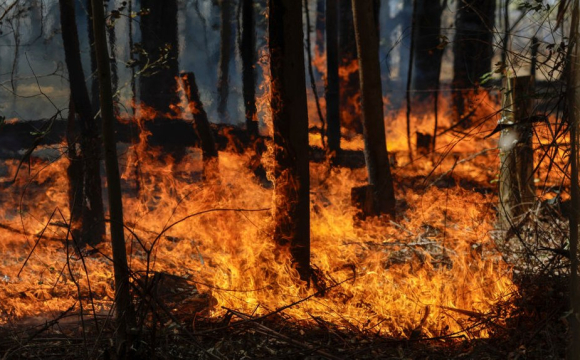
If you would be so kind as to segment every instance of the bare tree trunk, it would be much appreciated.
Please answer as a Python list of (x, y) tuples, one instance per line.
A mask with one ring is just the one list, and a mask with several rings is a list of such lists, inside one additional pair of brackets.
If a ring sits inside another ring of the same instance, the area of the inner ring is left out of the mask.
[(255, 40), (256, 36), (254, 14), (254, 0), (242, 0), (242, 32), (240, 45), (240, 50), (242, 61), (242, 73), (243, 91), (246, 119), (246, 129), (251, 137), (257, 137), (259, 134), (258, 120), (256, 115), (257, 111), (256, 107), (255, 88), (255, 76), (254, 67), (256, 64), (256, 51)]
[(271, 103), (274, 129), (275, 159), (275, 207), (274, 211), (275, 227), (275, 241), (282, 246), (289, 246), (294, 262), (302, 280), (309, 281), (310, 277), (310, 221), (308, 141), (308, 122), (303, 43), (302, 10), (301, 0), (269, 0), (269, 41), (271, 80)]
[(327, 67), (326, 102), (327, 124), (327, 135), (329, 152), (335, 156), (339, 154), (340, 150), (341, 133), (340, 118), (339, 78), (338, 67), (339, 62), (338, 53), (338, 28), (337, 24), (338, 18), (338, 0), (326, 0), (326, 45)]
[[(454, 42), (453, 50), (454, 54), (453, 99), (457, 121), (466, 113), (466, 100), (465, 93), (471, 90), (476, 90), (482, 76), (491, 71), (491, 60), (493, 56), (493, 33), (495, 14), (495, 6), (496, 0), (460, 0), (457, 4), (456, 27), (457, 31)], [(470, 121), (468, 117), (464, 121), (464, 127), (470, 126)]]
[(381, 214), (395, 215), (395, 202), (394, 189), (386, 147), (386, 140), (383, 113), (382, 91), (378, 50), (379, 43), (373, 13), (373, 2), (366, 0), (352, 0), (357, 48), (358, 52), (362, 110), (363, 116), (363, 126), (365, 142), (365, 158), (368, 174), (369, 183), (374, 195), (373, 207), (376, 214)]
[(100, 94), (101, 112), (108, 192), (110, 227), (114, 267), (117, 329), (117, 345), (126, 348), (120, 352), (127, 351), (131, 346), (129, 331), (135, 324), (135, 316), (130, 292), (129, 273), (125, 246), (122, 195), (114, 129), (115, 118), (113, 104), (113, 95), (111, 85), (110, 61), (107, 46), (103, 0), (92, 0), (93, 22)]
[(190, 72), (181, 75), (186, 95), (189, 102), (189, 109), (194, 118), (194, 128), (200, 140), (202, 152), (202, 156), (204, 165), (204, 179), (212, 179), (217, 176), (218, 168), (218, 154), (208, 118), (201, 101), (194, 73)]
[[(325, 16), (325, 4), (326, 0), (316, 0), (316, 8), (315, 31), (316, 32), (315, 39), (315, 55), (322, 55), (325, 50), (325, 25), (326, 21)], [(317, 68), (316, 71), (318, 78), (320, 78), (324, 75)]]
[(580, 277), (578, 271), (580, 263), (578, 257), (578, 247), (580, 212), (579, 156), (578, 158), (580, 112), (578, 108), (580, 102), (580, 93), (577, 88), (580, 83), (580, 54), (579, 47), (580, 3), (576, 0), (573, 2), (570, 41), (570, 54), (568, 67), (569, 75), (569, 80), (566, 91), (570, 128), (571, 196), (572, 210), (570, 214), (570, 253), (571, 265), (569, 288), (571, 313), (567, 318), (570, 325), (570, 334), (568, 339), (567, 360), (580, 360)]
[(414, 55), (412, 64), (414, 69), (411, 81), (412, 88), (415, 92), (412, 98), (422, 105), (432, 101), (434, 92), (438, 90), (439, 79), (442, 59), (443, 54), (443, 50), (440, 46), (441, 17), (444, 6), (442, 0), (416, 0), (414, 12), (414, 21), (415, 27), (413, 43), (414, 43)]
[[(359, 83), (359, 78), (356, 71), (340, 76), (340, 123), (345, 129), (358, 134), (362, 133), (362, 127), (361, 116), (357, 103), (361, 101), (358, 97), (360, 84)], [(339, 0), (339, 54), (340, 68), (345, 70), (354, 68), (358, 62), (357, 57), (357, 50), (354, 31), (352, 5), (350, 0)]]
[(499, 195), (500, 219), (504, 228), (508, 229), (517, 219), (532, 207), (535, 197), (535, 186), (533, 180), (533, 163), (532, 122), (528, 119), (532, 117), (533, 80), (530, 76), (506, 79), (504, 83), (504, 94), (502, 122), (507, 125), (516, 124), (502, 131), (499, 142), (501, 163), (500, 172)]
[(82, 181), (81, 185), (83, 196), (75, 200), (82, 203), (82, 227), (80, 232), (79, 247), (88, 244), (94, 245), (102, 241), (105, 234), (104, 213), (102, 198), (100, 167), (100, 147), (97, 126), (95, 122), (81, 62), (74, 4), (74, 0), (59, 0), (61, 16), (62, 35), (65, 53), (65, 59), (69, 75), (71, 97), (75, 111), (79, 115), (80, 141), (80, 149), (79, 160), (82, 164)]
[[(68, 185), (68, 196), (70, 213), (71, 233), (74, 241), (81, 241), (83, 237), (82, 234), (83, 192), (83, 170), (81, 154), (77, 148), (77, 142), (80, 135), (77, 129), (74, 102), (71, 95), (69, 102), (69, 109), (66, 133), (67, 147), (67, 151), (69, 162), (67, 169)], [(77, 243), (78, 247), (82, 244)]]
[(178, 63), (178, 42), (177, 19), (178, 11), (177, 0), (156, 1), (152, 0), (141, 0), (141, 9), (149, 9), (149, 13), (141, 17), (140, 27), (141, 31), (142, 45), (147, 54), (147, 58), (141, 58), (142, 63), (153, 62), (164, 56), (168, 56), (163, 65), (159, 64), (154, 68), (147, 71), (140, 78), (140, 95), (142, 103), (162, 113), (171, 113), (171, 105), (177, 104), (179, 100), (176, 91), (176, 78), (179, 74)]
[(229, 92), (229, 69), (232, 56), (232, 9), (233, 5), (231, 0), (220, 0), (221, 21), (220, 44), (220, 58), (218, 70), (218, 106), (217, 110), (222, 122), (228, 122), (228, 114), (227, 107)]
[(94, 44), (94, 33), (92, 23), (92, 9), (91, 0), (86, 0), (85, 6), (87, 10), (87, 15), (88, 19), (87, 24), (87, 29), (89, 45), (90, 56), (91, 84), (91, 91), (90, 96), (91, 102), (93, 106), (93, 117), (97, 115), (99, 107), (96, 105), (99, 104), (99, 93), (98, 82), (96, 78), (97, 67), (96, 60)]

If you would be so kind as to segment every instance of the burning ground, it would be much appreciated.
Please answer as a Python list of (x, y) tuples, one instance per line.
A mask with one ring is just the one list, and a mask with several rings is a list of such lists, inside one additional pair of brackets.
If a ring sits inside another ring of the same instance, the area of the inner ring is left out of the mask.
[[(308, 286), (300, 281), (287, 253), (271, 240), (272, 225), (271, 208), (272, 188), (249, 169), (254, 153), (219, 152), (219, 177), (203, 180), (200, 150), (189, 148), (179, 163), (160, 149), (148, 146), (146, 132), (136, 144), (123, 146), (122, 171), (128, 254), (141, 329), (190, 334), (203, 343), (210, 328), (246, 330), (249, 322), (263, 324), (252, 330), (291, 345), (294, 339), (273, 330), (257, 319), (286, 324), (299, 333), (327, 331), (377, 339), (440, 339), (440, 343), (488, 338), (504, 334), (520, 293), (513, 279), (513, 264), (506, 264), (492, 237), (495, 228), (497, 195), (494, 183), (498, 170), (498, 156), (493, 139), (483, 140), (495, 124), (493, 99), (486, 99), (488, 120), (467, 134), (449, 132), (438, 138), (437, 152), (408, 163), (405, 138), (394, 131), (405, 118), (397, 113), (388, 119), (389, 148), (393, 157), (399, 216), (395, 219), (357, 220), (357, 211), (351, 204), (351, 189), (366, 182), (365, 168), (332, 167), (326, 162), (311, 162), (312, 263), (316, 279)], [(0, 237), (2, 247), (0, 320), (2, 327), (15, 329), (49, 322), (45, 331), (62, 322), (65, 334), (92, 337), (108, 324), (115, 303), (110, 246), (107, 242), (80, 253), (75, 251), (68, 229), (69, 218), (66, 169), (69, 162), (61, 146), (35, 151), (28, 166), (23, 167), (13, 183), (20, 160), (9, 160), (4, 163)], [(328, 349), (303, 345), (303, 349), (323, 356), (345, 356)], [(344, 144), (345, 149), (361, 150), (363, 141), (356, 136)], [(151, 117), (144, 116), (129, 120), (142, 122)], [(216, 345), (209, 352), (215, 355), (221, 354)], [(85, 324), (82, 331), (69, 324)], [(419, 129), (423, 120), (413, 119)], [(262, 161), (268, 170), (267, 154)]]

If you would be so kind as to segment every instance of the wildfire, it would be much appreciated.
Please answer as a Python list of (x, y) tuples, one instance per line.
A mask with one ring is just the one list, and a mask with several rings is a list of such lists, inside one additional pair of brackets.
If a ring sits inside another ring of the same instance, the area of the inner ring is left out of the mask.
[[(253, 314), (263, 314), (291, 304), (284, 312), (297, 321), (311, 322), (318, 319), (349, 328), (398, 337), (408, 337), (417, 331), (423, 336), (462, 334), (474, 337), (487, 337), (491, 328), (477, 324), (477, 320), (496, 312), (496, 305), (516, 290), (511, 280), (509, 267), (502, 261), (489, 235), (494, 228), (496, 196), (488, 192), (475, 192), (456, 186), (414, 186), (405, 179), (423, 178), (432, 167), (431, 159), (424, 158), (395, 170), (402, 215), (397, 222), (378, 220), (356, 223), (356, 210), (351, 206), (350, 193), (352, 188), (366, 183), (366, 169), (329, 168), (328, 164), (311, 164), (311, 205), (312, 263), (326, 290), (319, 291), (300, 282), (285, 252), (279, 250), (271, 239), (271, 212), (272, 190), (261, 185), (248, 166), (253, 154), (219, 153), (219, 177), (201, 182), (201, 151), (189, 148), (180, 163), (147, 144), (148, 132), (143, 123), (158, 116), (152, 109), (140, 107), (136, 117), (124, 119), (136, 123), (140, 132), (139, 143), (129, 145), (121, 162), (125, 191), (124, 203), (130, 268), (136, 277), (147, 272), (165, 272), (186, 278), (211, 300), (202, 311), (208, 316), (219, 316), (229, 308)], [(85, 313), (109, 313), (114, 298), (111, 251), (108, 243), (101, 244), (81, 259), (65, 242), (69, 220), (66, 171), (68, 158), (61, 156), (51, 160), (33, 158), (29, 174), (24, 172), (2, 192), (0, 243), (4, 255), (0, 264), (0, 324), (31, 316), (52, 316), (81, 302)], [(454, 171), (463, 178), (489, 184), (497, 172), (496, 152), (482, 156), (481, 164), (464, 163)], [(399, 156), (407, 146), (402, 133), (404, 114), (398, 113), (386, 118), (389, 150)], [(472, 152), (492, 145), (491, 141), (465, 144), (450, 132), (438, 139), (440, 148), (453, 147), (455, 152)], [(14, 176), (18, 161), (8, 161), (1, 165), (7, 169), (1, 181), (6, 185)], [(343, 149), (362, 149), (362, 138), (355, 136), (343, 141)], [(267, 96), (263, 94), (258, 103), (259, 112), (267, 125)], [(413, 128), (428, 131), (429, 119), (413, 117)], [(455, 165), (452, 158), (443, 163), (434, 175), (440, 175)], [(505, 313), (497, 315), (494, 321), (500, 322)]]

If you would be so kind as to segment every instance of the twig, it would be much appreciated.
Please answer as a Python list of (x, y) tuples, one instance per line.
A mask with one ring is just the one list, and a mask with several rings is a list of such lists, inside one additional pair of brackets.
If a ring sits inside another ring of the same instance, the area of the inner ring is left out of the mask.
[(435, 180), (426, 187), (427, 188), (431, 187), (432, 186), (449, 174), (454, 171), (454, 170), (457, 166), (461, 164), (472, 160), (479, 156), (483, 155), (490, 151), (495, 150), (497, 150), (497, 148), (488, 148), (461, 160), (455, 162), (453, 166), (447, 171), (443, 173)]
[[(254, 330), (261, 333), (264, 335), (268, 336), (268, 335), (276, 337), (291, 344), (307, 350), (312, 353), (315, 353), (330, 359), (335, 359), (340, 360), (341, 358), (328, 353), (322, 350), (317, 349), (309, 343), (304, 341), (299, 341), (295, 340), (272, 329), (264, 325), (257, 322), (253, 322), (260, 329)], [(242, 313), (234, 310), (223, 307), (233, 314), (239, 317), (244, 320), (252, 320), (251, 316)]]

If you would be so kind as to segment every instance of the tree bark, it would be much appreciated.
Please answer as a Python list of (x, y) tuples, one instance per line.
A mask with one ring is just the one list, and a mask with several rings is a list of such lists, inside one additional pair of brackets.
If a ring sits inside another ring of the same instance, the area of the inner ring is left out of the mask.
[(424, 105), (433, 100), (433, 93), (438, 90), (440, 72), (443, 52), (443, 48), (439, 47), (440, 43), (441, 17), (443, 6), (441, 0), (417, 0), (414, 12), (415, 17), (414, 22), (415, 26), (414, 39), (413, 75), (411, 81), (411, 87), (414, 91), (413, 98), (419, 105)]
[(308, 122), (303, 43), (302, 10), (301, 0), (269, 0), (269, 40), (271, 83), (271, 102), (274, 132), (275, 158), (274, 180), (275, 192), (274, 201), (275, 241), (281, 246), (289, 246), (291, 255), (302, 280), (309, 281), (310, 277), (310, 220), (308, 142)]
[(569, 78), (566, 91), (570, 128), (571, 196), (572, 209), (569, 220), (570, 228), (570, 272), (569, 291), (570, 307), (572, 312), (568, 317), (570, 332), (568, 339), (567, 360), (580, 360), (580, 277), (578, 272), (580, 263), (578, 256), (578, 250), (580, 215), (579, 155), (579, 135), (580, 113), (578, 107), (580, 103), (580, 93), (577, 88), (580, 83), (580, 52), (579, 47), (580, 3), (576, 0), (572, 4), (572, 16), (570, 36), (570, 49), (568, 66)]
[(341, 134), (340, 117), (339, 78), (338, 66), (339, 62), (338, 53), (338, 28), (337, 24), (338, 18), (338, 0), (326, 0), (326, 55), (327, 63), (326, 94), (327, 134), (329, 152), (335, 156), (339, 155), (340, 149)]
[[(359, 92), (360, 84), (356, 69), (358, 65), (357, 52), (357, 48), (355, 38), (353, 20), (353, 14), (351, 0), (339, 0), (339, 55), (340, 67), (344, 74), (340, 76), (340, 122), (343, 127), (349, 131), (358, 134), (362, 133), (362, 127), (361, 116), (358, 104), (360, 103)], [(354, 70), (351, 72), (347, 71)]]
[(242, 61), (242, 70), (243, 96), (245, 108), (246, 124), (246, 128), (250, 137), (257, 137), (259, 133), (255, 93), (255, 73), (254, 68), (256, 64), (256, 38), (254, 14), (254, 0), (242, 0), (242, 32), (240, 46), (240, 50)]
[(110, 64), (106, 36), (103, 0), (92, 0), (93, 24), (95, 39), (95, 50), (97, 62), (101, 109), (102, 126), (108, 191), (110, 227), (114, 268), (116, 307), (117, 335), (118, 346), (129, 349), (131, 345), (129, 331), (135, 324), (135, 316), (130, 292), (129, 273), (125, 245), (122, 196), (114, 130), (115, 116), (114, 114)]
[(179, 98), (176, 92), (176, 79), (179, 75), (178, 62), (178, 42), (177, 19), (178, 9), (177, 0), (166, 0), (162, 1), (148, 0), (141, 0), (141, 9), (150, 9), (149, 13), (141, 17), (140, 28), (143, 48), (148, 55), (141, 59), (142, 65), (148, 61), (153, 62), (166, 55), (166, 59), (163, 64), (159, 64), (154, 68), (147, 71), (140, 78), (140, 93), (141, 103), (151, 107), (162, 113), (171, 113), (171, 105), (179, 103)]
[(526, 121), (532, 116), (533, 80), (530, 76), (510, 78), (504, 81), (504, 94), (502, 119), (500, 125), (511, 125), (507, 128), (502, 130), (499, 143), (501, 164), (500, 169), (499, 196), (500, 219), (504, 228), (509, 229), (517, 219), (531, 208), (535, 199), (535, 186), (533, 180), (533, 162), (532, 125), (531, 121)]
[[(482, 76), (491, 71), (491, 60), (493, 56), (493, 34), (496, 0), (459, 0), (456, 18), (456, 34), (453, 49), (454, 54), (453, 99), (457, 121), (466, 113), (466, 95), (469, 91), (476, 90)], [(470, 119), (464, 119), (464, 127), (470, 126)]]
[(65, 53), (65, 59), (69, 75), (70, 88), (71, 96), (75, 111), (78, 115), (78, 126), (80, 130), (80, 152), (78, 156), (82, 166), (82, 181), (81, 185), (83, 196), (75, 201), (79, 201), (82, 205), (82, 225), (78, 241), (79, 247), (88, 244), (95, 245), (102, 241), (105, 234), (104, 213), (102, 197), (100, 166), (100, 147), (97, 126), (95, 122), (86, 83), (80, 55), (78, 33), (75, 16), (74, 0), (59, 0), (61, 19), (62, 34)]
[(204, 179), (212, 179), (217, 176), (218, 154), (209, 121), (200, 98), (199, 92), (194, 73), (190, 72), (180, 75), (183, 82), (184, 88), (189, 104), (189, 109), (193, 116), (194, 120), (194, 128), (201, 144), (203, 162), (204, 164)]
[(229, 122), (228, 115), (227, 106), (229, 94), (229, 69), (232, 56), (232, 7), (233, 5), (231, 0), (221, 0), (220, 3), (221, 21), (220, 44), (220, 57), (218, 69), (218, 86), (217, 90), (218, 94), (218, 106), (217, 110), (221, 121), (227, 123)]
[(365, 142), (365, 159), (367, 167), (369, 183), (373, 188), (374, 196), (374, 211), (379, 214), (395, 215), (395, 200), (393, 182), (386, 147), (386, 140), (383, 113), (382, 90), (378, 49), (378, 33), (374, 23), (373, 2), (366, 0), (352, 0), (357, 48), (358, 52), (361, 99), (363, 119), (363, 126)]

